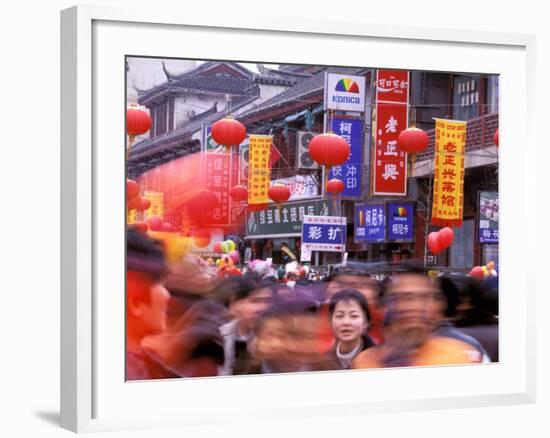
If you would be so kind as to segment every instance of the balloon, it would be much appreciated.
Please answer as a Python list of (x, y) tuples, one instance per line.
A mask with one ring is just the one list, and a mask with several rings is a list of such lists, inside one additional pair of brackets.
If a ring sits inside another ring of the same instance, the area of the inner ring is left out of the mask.
[(479, 280), (483, 280), (484, 278), (484, 273), (481, 267), (480, 266), (477, 266), (473, 267), (469, 274), (470, 276)]
[(494, 261), (489, 261), (486, 266), (487, 266), (487, 268), (491, 271), (495, 269), (495, 265)]
[(235, 242), (231, 240), (227, 240), (226, 242), (228, 243), (228, 249), (229, 247), (228, 253), (234, 251), (236, 248)]
[(221, 262), (222, 262), (221, 259), (217, 259), (215, 263), (217, 265), (215, 266), (220, 266)]
[(173, 227), (171, 223), (165, 222), (161, 224), (161, 231), (167, 232), (171, 232), (173, 229)]
[(437, 254), (442, 251), (443, 248), (441, 246), (439, 242), (439, 239), (438, 232), (432, 232), (428, 234), (427, 245), (429, 249), (433, 254)]
[(438, 231), (438, 242), (441, 248), (441, 249), (445, 249), (449, 247), (452, 243), (454, 238), (454, 233), (453, 229), (449, 227), (446, 227)]
[(163, 223), (163, 219), (161, 217), (157, 216), (151, 216), (148, 221), (149, 226), (152, 231), (160, 231)]
[(220, 247), (222, 252), (227, 254), (228, 253), (230, 252), (230, 249), (228, 241), (222, 241)]
[(223, 242), (219, 241), (220, 242), (216, 242), (213, 249), (215, 253), (222, 253), (223, 251), (221, 246)]
[(238, 264), (239, 264), (240, 259), (240, 255), (238, 251), (234, 250), (229, 253), (229, 256), (233, 262), (233, 263)]

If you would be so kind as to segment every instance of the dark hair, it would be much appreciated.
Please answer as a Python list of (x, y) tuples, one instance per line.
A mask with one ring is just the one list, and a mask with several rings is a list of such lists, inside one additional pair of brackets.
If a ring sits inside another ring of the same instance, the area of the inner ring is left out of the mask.
[(223, 302), (227, 305), (232, 301), (236, 301), (248, 298), (250, 296), (260, 289), (270, 289), (275, 300), (277, 293), (277, 284), (273, 281), (260, 279), (260, 277), (255, 275), (246, 275), (244, 276), (240, 276), (230, 277), (220, 285), (217, 295), (221, 297)]
[(319, 308), (317, 302), (312, 299), (302, 298), (297, 298), (292, 300), (285, 300), (277, 301), (265, 311), (261, 315), (256, 322), (255, 331), (256, 334), (260, 333), (264, 326), (266, 321), (272, 319), (277, 319), (292, 315), (296, 316), (299, 315), (316, 315)]
[(344, 289), (334, 294), (331, 299), (329, 303), (329, 316), (331, 320), (335, 310), (336, 305), (340, 302), (345, 301), (356, 301), (359, 305), (367, 321), (367, 322), (371, 321), (371, 317), (369, 309), (367, 300), (364, 295), (355, 289)]
[(152, 240), (144, 234), (134, 229), (130, 228), (126, 232), (127, 246), (127, 270), (142, 272), (150, 276), (153, 280), (158, 281), (167, 269), (163, 250), (160, 242), (156, 240)]
[(446, 301), (446, 308), (444, 314), (445, 317), (451, 318), (455, 316), (457, 311), (457, 307), (460, 303), (460, 291), (457, 285), (453, 279), (446, 275), (442, 276), (438, 278), (439, 285), (444, 297)]

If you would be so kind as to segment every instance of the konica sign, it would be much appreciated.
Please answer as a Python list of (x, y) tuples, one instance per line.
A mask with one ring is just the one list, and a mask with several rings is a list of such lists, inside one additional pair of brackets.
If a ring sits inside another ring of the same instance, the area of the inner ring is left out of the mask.
[(325, 109), (332, 109), (346, 111), (365, 112), (365, 77), (334, 73), (325, 73)]

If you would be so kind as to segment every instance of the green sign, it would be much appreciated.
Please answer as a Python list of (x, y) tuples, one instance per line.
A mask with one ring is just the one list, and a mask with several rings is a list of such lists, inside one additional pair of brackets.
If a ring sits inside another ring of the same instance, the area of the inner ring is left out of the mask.
[(326, 200), (309, 200), (305, 201), (289, 202), (278, 206), (275, 204), (271, 205), (265, 210), (258, 212), (250, 212), (247, 217), (247, 238), (255, 238), (285, 236), (293, 235), (300, 236), (302, 228), (302, 219), (304, 215), (314, 215), (329, 216), (331, 213), (330, 202)]

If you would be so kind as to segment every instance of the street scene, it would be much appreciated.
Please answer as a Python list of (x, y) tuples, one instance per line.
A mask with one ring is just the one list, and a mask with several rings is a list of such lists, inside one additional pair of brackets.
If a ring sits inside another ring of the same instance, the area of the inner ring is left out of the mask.
[(499, 361), (498, 290), (499, 246), (499, 76), (488, 74), (289, 64), (274, 64), (127, 56), (126, 67), (126, 380), (137, 380), (305, 372), (394, 367), (487, 364)]

